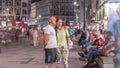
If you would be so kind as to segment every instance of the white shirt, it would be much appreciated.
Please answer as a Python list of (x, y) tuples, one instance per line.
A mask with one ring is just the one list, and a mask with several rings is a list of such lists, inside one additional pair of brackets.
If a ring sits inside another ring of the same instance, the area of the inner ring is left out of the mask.
[(94, 24), (96, 25), (91, 25), (87, 27), (91, 30), (97, 30), (98, 32), (99, 28), (99, 24)]
[(55, 30), (51, 25), (49, 25), (45, 27), (44, 33), (50, 34), (49, 35), (49, 37), (48, 42), (45, 48), (57, 48), (56, 33)]
[(37, 30), (33, 30), (33, 37), (38, 37), (38, 31)]

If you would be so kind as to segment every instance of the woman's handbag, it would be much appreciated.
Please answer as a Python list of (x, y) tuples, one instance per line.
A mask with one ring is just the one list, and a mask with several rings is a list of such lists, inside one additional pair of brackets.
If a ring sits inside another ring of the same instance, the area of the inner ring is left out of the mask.
[(70, 39), (70, 42), (69, 49), (72, 49), (73, 47), (73, 43)]

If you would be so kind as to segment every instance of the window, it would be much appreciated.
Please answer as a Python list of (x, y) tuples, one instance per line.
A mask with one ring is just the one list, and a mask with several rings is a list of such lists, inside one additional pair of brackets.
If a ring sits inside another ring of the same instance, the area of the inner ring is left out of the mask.
[(16, 6), (20, 6), (20, 2), (16, 2)]
[(5, 11), (5, 8), (3, 8), (3, 11)]
[(5, 12), (5, 8), (2, 9), (3, 14), (5, 14), (6, 10)]
[(16, 9), (16, 15), (20, 15), (20, 9)]
[(27, 10), (25, 10), (25, 14), (27, 14)]
[(17, 6), (19, 6), (19, 2), (17, 2)]
[(2, 0), (0, 0), (0, 7), (2, 4)]
[(23, 10), (23, 15), (26, 15), (27, 14), (27, 10)]
[(10, 11), (11, 13), (12, 15), (13, 13), (13, 9), (12, 7)]
[(17, 21), (20, 21), (20, 17), (18, 15), (16, 18)]
[(27, 7), (27, 3), (23, 2), (22, 5), (23, 7)]
[(12, 2), (8, 2), (8, 6), (12, 6)]
[(3, 20), (6, 21), (6, 17), (4, 16), (3, 15)]
[(3, 0), (2, 3), (3, 6), (5, 6), (5, 1)]
[(2, 8), (0, 8), (0, 15), (2, 12)]
[(12, 13), (12, 9), (10, 7), (9, 12), (10, 15)]

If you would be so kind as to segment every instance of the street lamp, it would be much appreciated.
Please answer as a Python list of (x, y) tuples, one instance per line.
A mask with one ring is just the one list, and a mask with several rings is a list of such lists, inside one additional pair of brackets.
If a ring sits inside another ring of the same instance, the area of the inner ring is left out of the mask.
[(10, 21), (9, 18), (9, 8), (7, 8), (6, 11), (6, 21)]
[(80, 27), (80, 22), (78, 21), (80, 17), (78, 16), (80, 12), (80, 10), (79, 6), (80, 6), (77, 1), (74, 1), (73, 3), (75, 6), (76, 7), (74, 11), (76, 13), (75, 18), (76, 16), (76, 22), (79, 23), (79, 29)]
[[(42, 15), (39, 15), (37, 16), (37, 22), (40, 22), (40, 19), (42, 18)], [(38, 23), (37, 24), (38, 24)], [(39, 23), (40, 24), (40, 23)]]
[(74, 5), (78, 5), (76, 1), (74, 1), (73, 5), (74, 3)]
[(40, 18), (43, 16), (39, 15), (39, 19)]
[(8, 11), (9, 11), (9, 8), (5, 9)]
[(85, 3), (86, 5), (85, 0), (84, 1), (84, 18), (83, 29), (86, 30), (86, 20), (85, 22), (86, 14), (85, 15), (86, 11)]

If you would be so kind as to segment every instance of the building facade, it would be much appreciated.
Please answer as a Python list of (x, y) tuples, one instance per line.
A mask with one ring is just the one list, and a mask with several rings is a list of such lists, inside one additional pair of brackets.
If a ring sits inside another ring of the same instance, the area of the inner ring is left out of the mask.
[(4, 22), (3, 21), (7, 23), (8, 22), (12, 22), (12, 25), (15, 25), (15, 22), (18, 21), (23, 21), (24, 22), (28, 20), (30, 16), (30, 12), (31, 0), (0, 0), (0, 22)]
[(74, 22), (75, 16), (73, 8), (74, 9), (73, 1), (71, 0), (41, 0), (40, 2), (39, 0), (38, 6), (38, 10), (37, 15), (40, 16), (41, 14), (41, 18), (37, 21), (43, 24), (47, 24), (47, 21), (48, 17), (53, 15), (57, 17), (58, 18), (64, 19), (63, 20), (64, 24), (63, 22), (64, 25), (71, 23), (69, 22)]
[(38, 10), (37, 6), (37, 2), (35, 2), (31, 4), (31, 12), (30, 17), (35, 19), (36, 17), (37, 19), (37, 8)]

